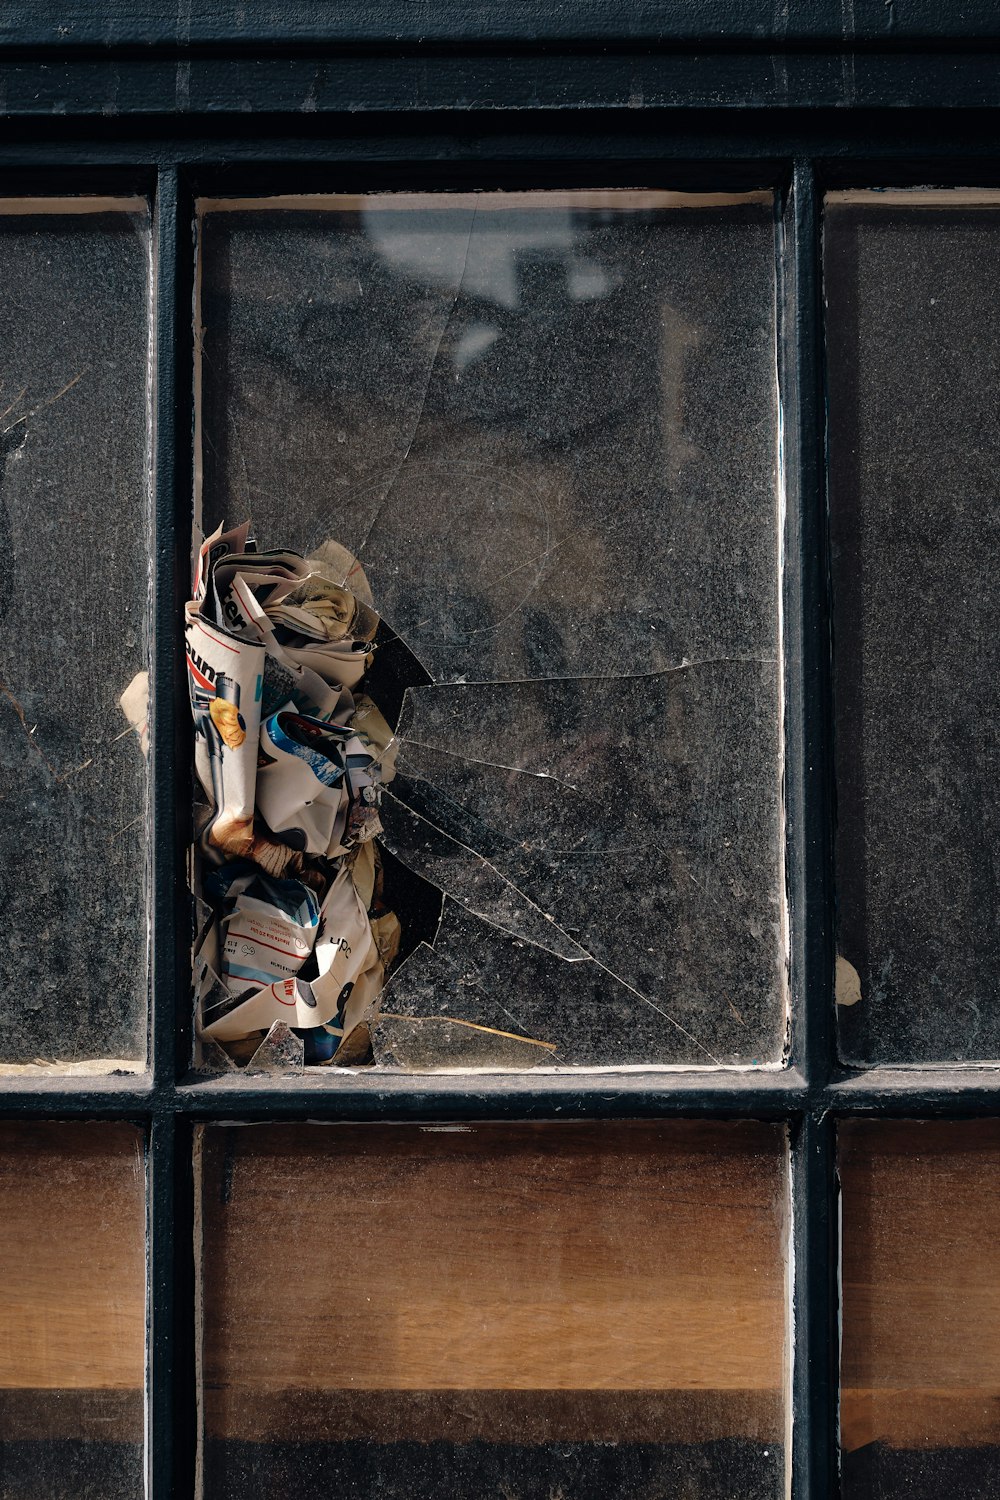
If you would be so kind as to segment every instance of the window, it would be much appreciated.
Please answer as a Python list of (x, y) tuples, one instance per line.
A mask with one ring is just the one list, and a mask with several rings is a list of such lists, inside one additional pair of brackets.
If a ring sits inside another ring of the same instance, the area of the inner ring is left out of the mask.
[[(290, 548), (356, 590), (372, 665), (359, 683), (356, 653), (323, 667), (317, 646), (268, 645), (263, 670), (252, 656), (240, 691), (245, 715), (260, 707), (255, 863), (287, 880), (306, 859), (292, 902), (311, 901), (309, 858), (326, 848), (311, 812), (325, 789), (304, 782), (299, 812), (290, 787), (302, 761), (286, 750), (284, 705), (367, 733), (379, 710), (386, 741), (381, 832), (352, 858), (358, 890), (375, 879), (402, 929), (373, 1043), (390, 1057), (418, 1046), (427, 1058), (492, 1061), (521, 1035), (526, 1066), (779, 1065), (786, 1033), (786, 946), (780, 818), (781, 726), (778, 440), (773, 195), (608, 191), (313, 195), (199, 201), (198, 347), (200, 532), (211, 535), (252, 515), (262, 548)], [(207, 1037), (233, 1051), (286, 1017), (303, 1028), (308, 1058), (324, 1007), (325, 969), (295, 1010), (267, 983), (282, 974), (275, 932), (263, 958), (246, 955), (248, 928), (226, 897), (200, 951), (209, 955), (202, 1007)], [(219, 637), (229, 605), (211, 606), (227, 587), (246, 600), (254, 574), (226, 584), (221, 560), (188, 637), (197, 700), (211, 694), (200, 669), (240, 676), (245, 639)], [(202, 841), (199, 893), (208, 893), (245, 847), (247, 824), (230, 820), (229, 750), (221, 744), (202, 780), (209, 804), (228, 799)], [(357, 929), (326, 882), (315, 891), (328, 923), (316, 949), (342, 931), (352, 963), (334, 964), (330, 998), (355, 985), (330, 1022), (349, 1028), (365, 977)], [(244, 627), (249, 640), (291, 641), (271, 562), (262, 566), (269, 622)]]
[[(734, 5), (723, 48), (686, 20), (519, 11), (461, 33), (434, 16), (316, 20), (292, 5), (272, 27), (236, 8), (187, 20), (19, 17), (3, 83), (20, 135), (2, 147), (0, 259), (5, 275), (0, 514), (10, 566), (0, 675), (5, 911), (0, 1220), (7, 1272), (0, 1409), (3, 1484), (12, 1496), (449, 1495), (727, 1494), (870, 1500), (989, 1487), (997, 1381), (992, 1319), (996, 1094), (993, 658), (990, 634), (996, 203), (984, 129), (947, 105), (997, 106), (988, 27), (911, 12), (859, 16), (851, 39), (817, 10), (780, 35)], [(192, 726), (181, 640), (193, 530), (251, 518), (263, 547), (343, 548), (363, 565), (380, 620), (370, 695), (400, 729), (380, 840), (403, 947), (364, 1055), (317, 1067), (299, 1025), (241, 1053), (192, 1014), (192, 950), (206, 915), (192, 900)]]

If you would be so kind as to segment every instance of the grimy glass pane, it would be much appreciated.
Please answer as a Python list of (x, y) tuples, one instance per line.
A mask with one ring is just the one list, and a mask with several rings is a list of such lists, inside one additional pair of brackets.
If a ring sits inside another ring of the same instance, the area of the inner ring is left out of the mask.
[(959, 1060), (1000, 1056), (1000, 919), (996, 852), (1000, 845), (1000, 765), (996, 558), (1000, 539), (996, 478), (1000, 449), (996, 417), (1000, 306), (993, 287), (1000, 248), (1000, 196), (972, 207), (967, 194), (849, 196), (827, 204), (825, 246), (828, 324), (835, 663), (840, 1036), (844, 1057), (863, 1062)]
[(0, 1500), (140, 1500), (143, 1494), (144, 1272), (144, 1176), (142, 1132), (135, 1126), (116, 1123), (0, 1123), (0, 1264), (3, 1268), (3, 1294), (0, 1298)]
[(938, 1500), (947, 1494), (980, 1500), (996, 1495), (1000, 1459), (1000, 1121), (953, 1123), (853, 1122), (840, 1127), (840, 1168), (843, 1191), (843, 1330), (841, 1420), (845, 1500)]
[(482, 1058), (468, 1034), (426, 1026), (442, 1015), (547, 1042), (554, 1065), (775, 1062), (784, 1040), (784, 935), (780, 835), (780, 682), (773, 204), (766, 193), (726, 199), (644, 191), (360, 196), (201, 203), (200, 440), (204, 531), (251, 518), (261, 547), (289, 547), (321, 561), (335, 541), (348, 550), (347, 587), (370, 591), (382, 621), (366, 689), (398, 733), (395, 774), (382, 799), (385, 900), (401, 919), (402, 946), (381, 1008), (393, 1018), (376, 1037), (376, 1057), (410, 1066)]
[(377, 1126), (309, 1125), (209, 1128), (203, 1148), (204, 1452), (206, 1495), (389, 1500), (448, 1500), (467, 1495), (603, 1500), (609, 1496), (683, 1495), (688, 1500), (784, 1496), (785, 1136), (778, 1126), (674, 1124)]
[(0, 200), (0, 549), (5, 563), (0, 613), (0, 989), (0, 1063), (143, 1059), (146, 1038), (145, 767), (139, 739), (118, 699), (132, 685), (125, 704), (139, 725), (145, 721), (145, 671), (149, 549), (147, 486), (149, 236), (146, 204), (134, 199)]

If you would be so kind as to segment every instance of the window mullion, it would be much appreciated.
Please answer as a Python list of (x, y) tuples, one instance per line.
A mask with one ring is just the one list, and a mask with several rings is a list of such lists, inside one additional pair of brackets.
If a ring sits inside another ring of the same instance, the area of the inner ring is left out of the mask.
[(151, 743), (151, 1066), (156, 1088), (171, 1090), (185, 1068), (189, 1047), (188, 1028), (178, 1024), (186, 1008), (178, 1003), (189, 987), (188, 963), (177, 903), (183, 890), (184, 828), (189, 773), (185, 745), (186, 720), (180, 628), (191, 542), (182, 529), (180, 518), (190, 506), (189, 425), (177, 421), (190, 387), (191, 318), (181, 311), (191, 303), (181, 292), (180, 282), (190, 279), (190, 249), (185, 256), (178, 170), (170, 167), (161, 169), (157, 182), (154, 285), (153, 444), (153, 555), (150, 681)]
[(832, 999), (833, 949), (832, 800), (830, 619), (827, 544), (820, 222), (820, 205), (811, 163), (798, 161), (784, 218), (781, 261), (781, 362), (787, 510), (784, 549), (784, 618), (787, 846), (791, 949), (791, 1004), (792, 1060), (815, 1090), (823, 1089), (833, 1071), (835, 1051)]
[(804, 1075), (810, 1105), (794, 1138), (792, 1170), (794, 1267), (792, 1493), (796, 1500), (828, 1500), (837, 1493), (837, 1281), (835, 1132), (823, 1100), (834, 1066), (835, 1045), (832, 1010), (833, 900), (831, 859), (830, 648), (826, 522), (820, 221), (821, 210), (813, 163), (797, 160), (783, 227), (781, 265), (782, 362), (787, 508), (785, 540), (786, 794), (788, 878), (791, 936), (792, 1059)]
[(148, 1309), (146, 1424), (146, 1500), (189, 1500), (194, 1492), (196, 1433), (196, 1395), (194, 1345), (193, 1135), (190, 1123), (179, 1118), (165, 1101), (152, 1120), (148, 1151), (147, 1305)]
[(794, 1268), (792, 1379), (792, 1500), (833, 1500), (839, 1493), (839, 1446), (838, 1423), (839, 1353), (838, 1320), (839, 1316), (836, 1151), (836, 1131), (832, 1114), (808, 1113), (797, 1129), (792, 1144), (792, 1181)]
[(151, 743), (151, 985), (150, 1062), (153, 1079), (153, 1111), (147, 1158), (147, 1498), (153, 1500), (192, 1495), (194, 1474), (193, 1261), (193, 1175), (190, 1126), (176, 1114), (176, 1086), (189, 1052), (188, 1028), (178, 1020), (186, 1013), (189, 984), (180, 901), (183, 891), (184, 809), (188, 802), (180, 622), (189, 550), (181, 518), (189, 504), (189, 427), (177, 415), (188, 408), (191, 328), (190, 297), (181, 289), (189, 280), (190, 251), (185, 252), (183, 192), (176, 167), (160, 170), (157, 183), (153, 308), (152, 593), (150, 681)]

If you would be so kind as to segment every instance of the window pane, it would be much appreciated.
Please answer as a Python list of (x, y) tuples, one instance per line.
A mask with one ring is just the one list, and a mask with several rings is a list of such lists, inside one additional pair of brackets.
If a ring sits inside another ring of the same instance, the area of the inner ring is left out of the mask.
[(828, 205), (826, 220), (837, 760), (837, 860), (842, 1050), (847, 1058), (866, 1062), (990, 1058), (1000, 1054), (1000, 909), (997, 898), (996, 851), (1000, 844), (1000, 761), (995, 559), (1000, 538), (996, 485), (1000, 448), (996, 419), (1000, 310), (993, 283), (1000, 246), (1000, 197), (968, 207), (969, 194), (846, 195)]
[(1000, 1121), (953, 1123), (851, 1123), (841, 1129), (841, 1175), (843, 1190), (843, 1329), (841, 1426), (846, 1500), (936, 1500), (946, 1494), (983, 1498), (994, 1493), (1000, 1455), (996, 1417), (1000, 1398), (1000, 1325), (997, 1318), (997, 1288), (1000, 1283)]
[(731, 199), (636, 192), (345, 196), (201, 205), (201, 493), (205, 531), (252, 516), (261, 544), (329, 558), (333, 542), (348, 549), (340, 577), (361, 591), (365, 579), (383, 622), (367, 691), (401, 734), (395, 773), (382, 805), (386, 900), (402, 921), (402, 949), (382, 1009), (406, 1020), (382, 1032), (383, 1058), (410, 1066), (482, 1060), (483, 1039), (426, 1025), (443, 1014), (552, 1044), (543, 1060), (565, 1065), (776, 1061), (784, 1038), (773, 209), (768, 194)]
[(6, 1500), (138, 1500), (143, 1495), (144, 1267), (144, 1168), (141, 1130), (125, 1124), (4, 1124), (0, 1124), (0, 1263), (3, 1267), (3, 1295), (0, 1299), (0, 1492)]
[(149, 549), (147, 490), (148, 228), (146, 205), (135, 200), (0, 200), (0, 548), (5, 561), (0, 638), (0, 906), (5, 936), (0, 948), (0, 1063), (143, 1059), (146, 1033), (145, 766), (138, 739), (119, 700), (132, 683), (127, 705), (144, 722), (145, 671)]
[(783, 1496), (786, 1145), (780, 1127), (673, 1125), (375, 1127), (322, 1125), (211, 1129), (204, 1148), (204, 1383), (206, 1491), (216, 1500), (239, 1496), (451, 1497), (463, 1494), (594, 1497), (675, 1493), (696, 1497)]

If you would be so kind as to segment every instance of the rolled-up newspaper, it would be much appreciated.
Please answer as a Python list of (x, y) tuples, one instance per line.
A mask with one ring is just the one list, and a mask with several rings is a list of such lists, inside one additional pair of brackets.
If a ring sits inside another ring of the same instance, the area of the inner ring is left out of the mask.
[(275, 1020), (282, 1020), (294, 1028), (312, 1028), (334, 1023), (343, 1039), (371, 1016), (385, 976), (367, 915), (354, 886), (349, 867), (345, 864), (338, 872), (320, 909), (314, 946), (317, 974), (309, 981), (298, 976), (298, 971), (234, 994), (224, 978), (206, 967), (198, 985), (202, 1033), (220, 1042), (241, 1039), (257, 1031), (266, 1031)]
[[(311, 559), (289, 551), (257, 552), (246, 525), (208, 537), (199, 552), (193, 597), (185, 609), (185, 635), (197, 778), (203, 795), (193, 870), (199, 917), (194, 964), (197, 1033), (209, 1050), (246, 1063), (273, 1026), (271, 1068), (290, 1059), (343, 1064), (369, 1061), (386, 974), (402, 950), (402, 924), (383, 900), (379, 840), (382, 787), (395, 776), (396, 736), (374, 701), (360, 690), (374, 654), (379, 621), (362, 568), (346, 549), (330, 541)], [(444, 1055), (457, 1065), (528, 1066), (549, 1055), (553, 1046), (446, 1017), (396, 1018), (381, 1035), (381, 1053), (414, 1068), (436, 1067)], [(462, 876), (463, 899), (482, 885), (507, 885), (497, 871), (445, 834), (410, 813), (416, 831), (408, 844), (402, 816), (388, 847), (418, 871), (439, 848), (442, 862)], [(138, 729), (145, 713), (140, 688), (129, 687), (121, 705)], [(562, 933), (555, 951), (577, 946)], [(532, 906), (529, 917), (536, 924), (545, 918)], [(544, 948), (555, 939), (544, 929)]]
[[(318, 1036), (312, 1055), (362, 1059), (369, 1047), (367, 1028), (384, 981), (385, 913), (375, 914), (381, 947), (353, 876), (354, 853), (378, 832), (381, 782), (391, 771), (391, 732), (369, 699), (356, 706), (353, 694), (371, 661), (378, 621), (363, 574), (350, 554), (331, 543), (331, 557), (312, 561), (292, 552), (256, 552), (246, 526), (209, 536), (199, 553), (193, 598), (186, 607), (185, 632), (189, 688), (195, 731), (195, 768), (206, 806), (199, 824), (201, 888), (214, 913), (197, 943), (195, 961), (198, 1034), (223, 1044), (247, 1038), (279, 1021)], [(362, 886), (370, 885), (367, 860), (359, 870)]]

